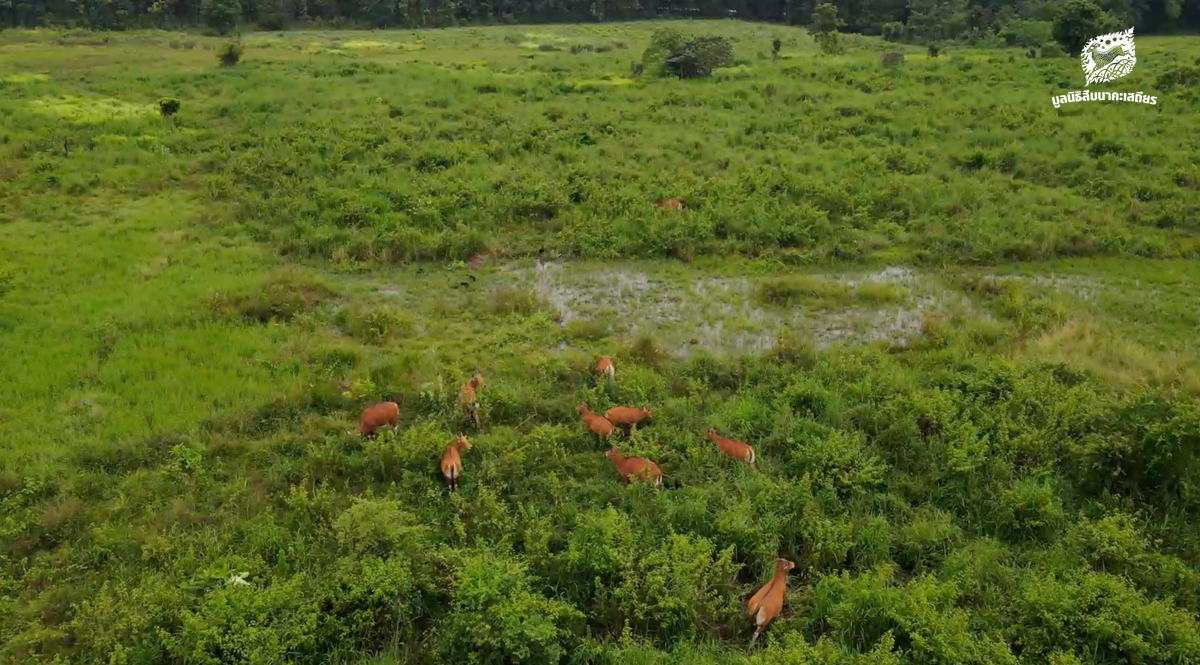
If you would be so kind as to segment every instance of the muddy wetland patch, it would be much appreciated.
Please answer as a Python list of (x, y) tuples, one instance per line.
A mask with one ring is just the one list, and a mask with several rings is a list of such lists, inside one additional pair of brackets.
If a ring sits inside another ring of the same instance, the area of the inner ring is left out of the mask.
[(552, 262), (501, 271), (501, 279), (514, 287), (526, 288), (553, 308), (568, 336), (624, 336), (651, 335), (673, 354), (685, 355), (700, 348), (711, 352), (754, 353), (769, 351), (785, 338), (808, 339), (818, 350), (838, 342), (884, 342), (903, 346), (920, 333), (927, 314), (971, 307), (961, 293), (942, 288), (935, 279), (900, 266), (854, 273), (757, 275), (753, 276), (708, 275), (692, 270), (643, 269), (637, 266), (588, 266)]

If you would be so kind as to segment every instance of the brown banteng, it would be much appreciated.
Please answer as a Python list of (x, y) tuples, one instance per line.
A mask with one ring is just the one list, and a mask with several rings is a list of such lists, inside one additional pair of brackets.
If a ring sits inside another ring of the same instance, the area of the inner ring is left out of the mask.
[(671, 198), (659, 200), (655, 205), (655, 207), (662, 209), (679, 211), (683, 208), (683, 203), (678, 199)]
[(472, 446), (464, 435), (460, 434), (457, 439), (446, 448), (440, 460), (440, 469), (449, 486), (451, 491), (456, 491), (462, 468), (461, 451), (469, 450)]
[(358, 421), (357, 434), (362, 437), (369, 437), (374, 435), (377, 429), (385, 425), (395, 428), (398, 424), (399, 408), (397, 403), (388, 401), (373, 405), (363, 410)]
[(602, 438), (607, 438), (612, 435), (614, 428), (613, 424), (605, 418), (588, 410), (586, 403), (580, 403), (577, 407), (577, 411), (581, 414), (585, 426), (593, 433)]
[(467, 413), (473, 417), (476, 428), (480, 427), (479, 407), (477, 399), (477, 390), (485, 386), (483, 378), (480, 373), (476, 373), (470, 380), (461, 385), (458, 400), (463, 406)]
[(755, 451), (753, 447), (741, 442), (736, 441), (722, 437), (717, 434), (715, 429), (710, 428), (706, 434), (706, 439), (714, 443), (720, 453), (733, 459), (748, 462), (752, 468), (755, 468)]
[(652, 416), (650, 409), (637, 409), (629, 407), (612, 407), (605, 412), (604, 416), (614, 425), (626, 430), (635, 425), (639, 425), (650, 420)]
[(750, 643), (752, 647), (760, 634), (767, 626), (781, 611), (786, 595), (786, 573), (794, 567), (793, 563), (785, 559), (775, 559), (776, 570), (772, 578), (755, 593), (750, 599), (747, 606), (747, 612), (755, 617), (756, 631)]
[(613, 378), (615, 374), (615, 369), (611, 359), (609, 356), (601, 356), (596, 362), (594, 366), (594, 370), (596, 374), (603, 376), (609, 379)]
[(614, 467), (626, 484), (630, 484), (632, 477), (650, 481), (657, 487), (661, 487), (664, 475), (659, 467), (652, 461), (638, 457), (623, 457), (618, 448), (613, 448), (604, 453), (612, 462)]

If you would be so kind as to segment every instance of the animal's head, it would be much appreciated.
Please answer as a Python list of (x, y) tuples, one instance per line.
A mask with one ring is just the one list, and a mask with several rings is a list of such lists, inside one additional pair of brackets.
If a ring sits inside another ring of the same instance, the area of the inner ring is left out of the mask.
[(472, 378), (470, 382), (473, 388), (480, 388), (485, 386), (483, 377), (480, 373), (476, 373)]
[(584, 402), (582, 402), (577, 405), (576, 410), (580, 413), (586, 413), (588, 410), (587, 404)]
[(611, 460), (619, 459), (620, 455), (620, 452), (618, 448), (614, 447), (605, 452), (605, 456)]
[(456, 441), (456, 445), (462, 450), (469, 450), (472, 446), (468, 439), (463, 434), (459, 434)]
[(652, 418), (652, 411), (648, 408), (642, 408), (640, 411), (643, 418), (648, 419)]
[(791, 571), (794, 567), (794, 563), (788, 560), (780, 558), (776, 560), (776, 565), (778, 570), (783, 571)]
[(705, 437), (709, 440), (713, 440), (715, 436), (716, 438), (717, 433), (714, 427), (707, 430)]

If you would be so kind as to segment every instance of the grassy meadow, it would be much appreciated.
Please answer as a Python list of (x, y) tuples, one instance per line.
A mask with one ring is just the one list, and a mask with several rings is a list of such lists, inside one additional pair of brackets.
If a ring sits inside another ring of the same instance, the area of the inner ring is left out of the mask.
[[(0, 663), (637, 663), (1056, 664), (1200, 662), (1200, 362), (1200, 263), (1200, 92), (1179, 83), (1198, 67), (1200, 38), (1138, 37), (1138, 65), (1129, 76), (1093, 89), (1158, 95), (1158, 104), (1049, 102), (1084, 85), (1077, 59), (1027, 58), (1021, 50), (951, 48), (940, 55), (848, 34), (846, 55), (822, 56), (802, 29), (724, 21), (672, 23), (687, 33), (730, 36), (738, 62), (705, 80), (647, 80), (631, 73), (658, 23), (461, 28), (431, 31), (247, 33), (239, 65), (219, 67), (220, 39), (179, 33), (0, 32), (0, 616)], [(624, 486), (574, 409), (583, 400), (597, 413), (613, 405), (651, 406), (655, 421), (618, 445), (663, 467), (667, 487)], [(786, 608), (752, 651), (745, 601), (769, 576), (776, 556), (794, 560)], [(401, 404), (400, 428), (365, 442), (349, 432), (362, 408), (384, 398)], [(471, 438), (460, 493), (449, 495), (437, 471), (437, 456), (459, 431)], [(702, 435), (710, 427), (757, 447), (759, 472), (720, 457)], [(482, 429), (468, 423), (456, 402), (459, 384), (481, 371)], [(588, 367), (603, 352), (617, 363), (614, 383), (596, 381)], [(885, 69), (880, 56), (899, 47), (906, 63)], [(181, 101), (173, 118), (159, 116), (162, 97)], [(668, 196), (685, 201), (678, 213), (652, 207)]]

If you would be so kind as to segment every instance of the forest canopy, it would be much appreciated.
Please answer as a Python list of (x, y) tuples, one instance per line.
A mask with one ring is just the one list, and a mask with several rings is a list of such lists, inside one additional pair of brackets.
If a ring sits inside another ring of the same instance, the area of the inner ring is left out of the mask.
[[(655, 0), (431, 0), (0, 0), (0, 26), (67, 26), (97, 29), (117, 29), (147, 27), (174, 28), (205, 26), (224, 34), (237, 23), (261, 29), (275, 30), (294, 25), (329, 25), (335, 27), (440, 27), (469, 24), (616, 21), (672, 17), (712, 18), (721, 17), (799, 24), (809, 24), (819, 0), (680, 0), (672, 3)], [(979, 40), (1006, 34), (1006, 42), (1047, 30), (1066, 3), (1043, 0), (839, 0), (833, 3), (845, 31), (916, 41), (955, 39)], [(1105, 20), (1119, 27), (1135, 26), (1138, 33), (1167, 33), (1200, 29), (1200, 0), (1100, 0), (1094, 3)]]

